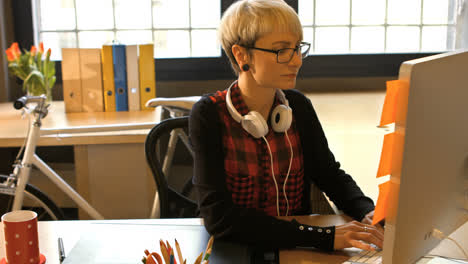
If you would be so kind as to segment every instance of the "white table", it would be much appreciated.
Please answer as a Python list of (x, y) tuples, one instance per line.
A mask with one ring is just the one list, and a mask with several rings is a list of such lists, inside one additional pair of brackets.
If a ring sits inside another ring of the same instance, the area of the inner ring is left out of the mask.
[[(143, 224), (160, 225), (186, 225), (203, 226), (203, 219), (194, 218), (190, 219), (148, 219), (140, 220), (136, 219), (128, 220), (107, 220), (53, 221), (39, 222), (39, 236), (40, 252), (46, 256), (47, 260), (47, 264), (59, 264), (57, 240), (59, 236), (63, 238), (66, 256), (81, 237), (79, 236), (90, 227), (90, 225), (98, 223), (108, 228), (114, 226), (117, 233), (119, 229), (117, 224), (130, 224), (139, 225)], [(330, 254), (312, 250), (293, 249), (295, 250), (284, 250), (280, 251), (280, 263), (300, 263), (304, 264), (321, 263), (341, 263), (354, 254), (356, 254), (356, 251), (350, 250), (341, 251)], [(327, 215), (323, 216), (302, 216), (296, 217), (299, 221), (303, 221), (313, 225), (330, 225), (343, 223), (349, 219), (340, 215)], [(428, 254), (448, 256), (449, 257), (462, 258), (461, 251), (450, 241), (444, 240)], [(452, 233), (450, 236), (458, 241), (464, 248), (468, 248), (468, 222)], [(0, 223), (0, 258), (5, 257), (4, 246), (3, 225)], [(423, 259), (419, 260), (418, 264), (426, 263), (429, 259)], [(154, 244), (158, 243), (158, 238), (154, 238)], [(139, 262), (138, 258), (135, 263)], [(121, 243), (125, 243), (124, 239)]]

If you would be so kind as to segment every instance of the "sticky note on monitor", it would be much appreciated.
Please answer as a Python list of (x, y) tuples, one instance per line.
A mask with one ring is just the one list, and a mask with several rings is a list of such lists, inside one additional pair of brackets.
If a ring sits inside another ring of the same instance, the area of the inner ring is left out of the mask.
[(376, 178), (388, 175), (397, 175), (400, 173), (403, 154), (404, 142), (404, 130), (399, 130), (399, 131), (387, 134), (384, 137), (384, 142), (382, 148), (381, 156)]
[(378, 223), (383, 220), (386, 216), (388, 207), (388, 204), (390, 193), (391, 184), (389, 180), (386, 182), (379, 185), (379, 194), (377, 204), (375, 208), (372, 225), (373, 224), (374, 225)]
[(394, 80), (396, 81), (387, 81), (386, 85), (387, 87), (385, 99), (381, 117), (380, 126), (384, 126), (395, 122), (395, 115), (396, 113), (398, 93), (400, 85), (400, 81), (398, 80)]

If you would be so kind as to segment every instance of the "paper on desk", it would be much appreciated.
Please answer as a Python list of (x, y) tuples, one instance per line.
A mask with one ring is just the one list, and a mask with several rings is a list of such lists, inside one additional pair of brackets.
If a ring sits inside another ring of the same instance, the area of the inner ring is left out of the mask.
[[(98, 222), (94, 224), (91, 224), (87, 231), (82, 234), (79, 240), (64, 260), (63, 264), (89, 263), (96, 264), (117, 264), (140, 263), (145, 249), (147, 249), (151, 252), (159, 252), (159, 240), (168, 241), (173, 241), (177, 239), (184, 251), (183, 253), (188, 262), (196, 259), (199, 254), (205, 250), (205, 247), (210, 237), (204, 226), (157, 224), (106, 224)], [(240, 264), (249, 263), (251, 256), (250, 250), (247, 245), (233, 243), (226, 241), (220, 241), (213, 244), (213, 251), (210, 257), (210, 263)]]
[(456, 264), (463, 263), (468, 263), (468, 262), (461, 260), (454, 260), (438, 257), (434, 257), (426, 264), (449, 264), (458, 263)]
[(386, 182), (379, 185), (379, 194), (377, 204), (375, 208), (372, 225), (374, 225), (378, 223), (386, 217), (386, 215), (388, 207), (388, 203), (390, 192), (391, 184), (390, 180)]

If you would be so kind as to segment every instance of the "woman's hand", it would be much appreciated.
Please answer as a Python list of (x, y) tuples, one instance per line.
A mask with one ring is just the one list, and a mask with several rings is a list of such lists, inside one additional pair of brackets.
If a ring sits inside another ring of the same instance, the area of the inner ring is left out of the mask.
[[(372, 211), (367, 214), (366, 215), (361, 221), (361, 222), (365, 224), (372, 225), (374, 213), (375, 212), (374, 210)], [(376, 229), (377, 227), (383, 234), (384, 230), (383, 227), (379, 224), (375, 225)]]
[(383, 230), (371, 225), (365, 224), (357, 221), (354, 221), (335, 227), (335, 234), (334, 249), (337, 250), (346, 248), (353, 247), (359, 248), (365, 250), (375, 250), (375, 248), (369, 244), (373, 244), (380, 248), (384, 247), (383, 246), (383, 241), (384, 237)]

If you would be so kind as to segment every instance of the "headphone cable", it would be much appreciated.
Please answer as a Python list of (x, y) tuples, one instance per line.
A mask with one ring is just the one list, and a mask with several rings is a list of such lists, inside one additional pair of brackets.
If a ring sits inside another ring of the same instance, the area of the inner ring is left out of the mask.
[(276, 194), (277, 200), (276, 198), (277, 204), (277, 216), (280, 216), (279, 205), (279, 194), (277, 182), (275, 177), (274, 170), (273, 158), (271, 150), (268, 142), (265, 137), (266, 136), (262, 136), (267, 145), (267, 146), (270, 156), (271, 165), (272, 175), (276, 190)]
[(286, 137), (290, 147), (290, 161), (288, 170), (287, 175), (284, 182), (283, 187), (283, 192), (286, 202), (287, 206), (286, 215), (287, 217), (289, 210), (289, 202), (287, 197), (286, 190), (285, 191), (287, 181), (289, 176), (292, 164), (293, 158), (293, 150), (291, 142), (288, 135), (287, 130), (285, 132)]
[[(293, 152), (292, 145), (290, 141), (289, 137), (286, 130), (286, 137), (290, 147), (290, 151), (291, 155), (290, 160), (288, 171), (283, 185), (283, 192), (285, 199), (287, 208), (286, 211), (286, 216), (288, 215), (289, 209), (289, 203), (285, 189), (287, 181), (289, 176), (293, 158)], [(279, 192), (277, 183), (274, 172), (274, 166), (272, 153), (268, 142), (264, 136), (261, 138), (263, 138), (267, 145), (268, 150), (270, 155), (271, 160), (270, 158), (272, 173), (272, 177), (275, 185), (276, 191), (277, 211), (277, 215), (280, 216), (279, 203)]]

